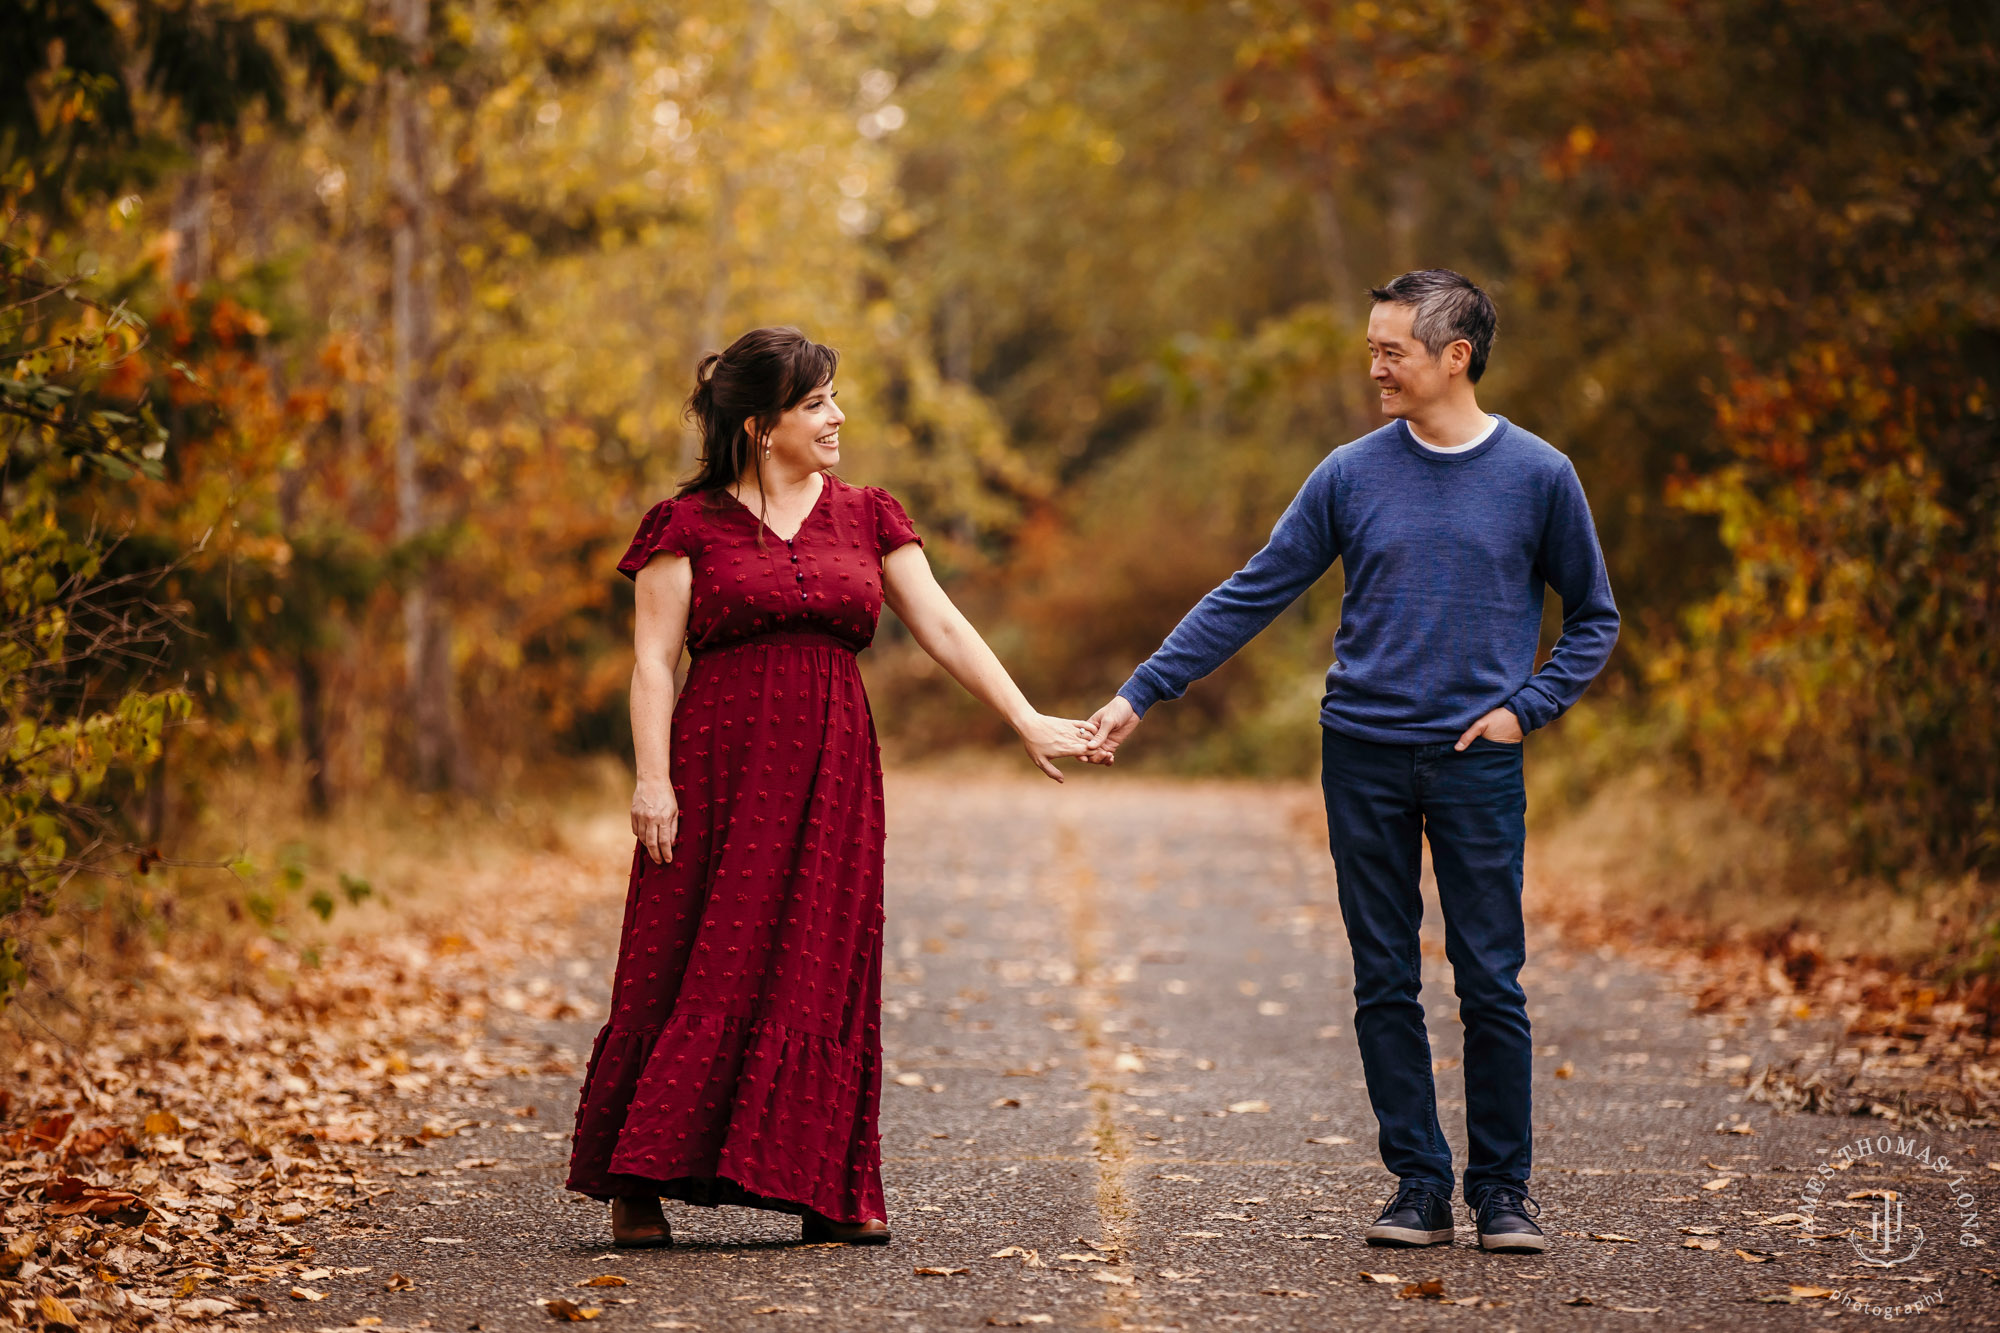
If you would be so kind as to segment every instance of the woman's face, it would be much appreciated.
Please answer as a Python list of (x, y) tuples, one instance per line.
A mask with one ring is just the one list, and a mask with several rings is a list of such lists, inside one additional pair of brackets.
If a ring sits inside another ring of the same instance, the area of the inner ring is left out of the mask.
[(830, 381), (817, 387), (795, 406), (782, 415), (767, 437), (770, 448), (769, 463), (785, 469), (807, 473), (826, 470), (840, 463), (839, 429), (845, 417), (835, 403), (836, 391)]

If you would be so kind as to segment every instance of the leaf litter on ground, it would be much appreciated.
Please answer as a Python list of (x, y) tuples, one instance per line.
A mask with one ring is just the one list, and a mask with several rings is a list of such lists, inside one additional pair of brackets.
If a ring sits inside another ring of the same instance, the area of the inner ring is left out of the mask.
[[(298, 1233), (308, 1222), (370, 1208), (396, 1161), (425, 1155), (482, 1122), (425, 1116), (440, 1094), (464, 1097), (503, 1077), (575, 1074), (573, 1052), (495, 1035), (486, 1020), (500, 1009), (541, 1019), (575, 1017), (581, 1010), (560, 985), (519, 981), (525, 965), (574, 955), (577, 895), (516, 893), (440, 914), (306, 948), (258, 936), (94, 965), (92, 993), (42, 1025), (13, 1024), (0, 1102), (0, 1280), (17, 1316), (24, 1301), (43, 1320), (96, 1333), (278, 1315), (367, 1272), (316, 1266), (313, 1245)], [(491, 873), (517, 886), (554, 876), (575, 887), (575, 857), (532, 855)], [(452, 1156), (418, 1170), (440, 1178), (497, 1165), (496, 1158)], [(413, 1290), (417, 1283), (397, 1272), (377, 1284), (387, 1291)], [(43, 1295), (63, 1303), (70, 1317), (58, 1319), (39, 1306)], [(439, 1247), (464, 1243), (462, 1237), (425, 1237)], [(78, 1271), (99, 1279), (80, 1287)]]

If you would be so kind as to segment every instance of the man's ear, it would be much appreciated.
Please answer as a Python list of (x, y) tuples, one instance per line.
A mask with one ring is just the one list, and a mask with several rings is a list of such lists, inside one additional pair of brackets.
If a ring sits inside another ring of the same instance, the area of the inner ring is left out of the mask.
[(1458, 339), (1449, 344), (1445, 350), (1443, 358), (1447, 372), (1454, 375), (1468, 373), (1472, 354), (1472, 347), (1468, 339)]

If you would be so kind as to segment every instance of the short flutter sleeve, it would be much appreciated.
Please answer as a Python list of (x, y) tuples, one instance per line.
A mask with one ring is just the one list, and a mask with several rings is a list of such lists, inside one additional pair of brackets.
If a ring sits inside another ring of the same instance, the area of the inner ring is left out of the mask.
[(876, 543), (879, 556), (885, 556), (894, 550), (912, 542), (922, 545), (922, 539), (900, 503), (885, 490), (871, 486), (868, 491), (874, 506)]
[(633, 580), (653, 556), (662, 552), (692, 557), (698, 550), (693, 531), (693, 501), (666, 500), (656, 504), (644, 517), (626, 553), (616, 566), (620, 572)]

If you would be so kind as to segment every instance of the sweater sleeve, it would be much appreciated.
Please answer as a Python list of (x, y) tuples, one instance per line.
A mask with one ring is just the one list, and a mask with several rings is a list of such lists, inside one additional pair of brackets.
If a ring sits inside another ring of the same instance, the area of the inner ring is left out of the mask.
[(1606, 664), (1617, 638), (1620, 623), (1591, 513), (1575, 469), (1565, 461), (1545, 524), (1537, 562), (1537, 572), (1561, 597), (1564, 607), (1563, 630), (1548, 659), (1507, 703), (1526, 732), (1548, 725), (1573, 705)]
[(1335, 522), (1336, 481), (1333, 458), (1328, 458), (1313, 472), (1275, 526), (1268, 542), (1245, 566), (1204, 597), (1180, 622), (1159, 649), (1137, 668), (1118, 692), (1142, 716), (1158, 700), (1181, 697), (1191, 683), (1211, 673), (1272, 621), (1287, 606), (1324, 574), (1340, 553)]

